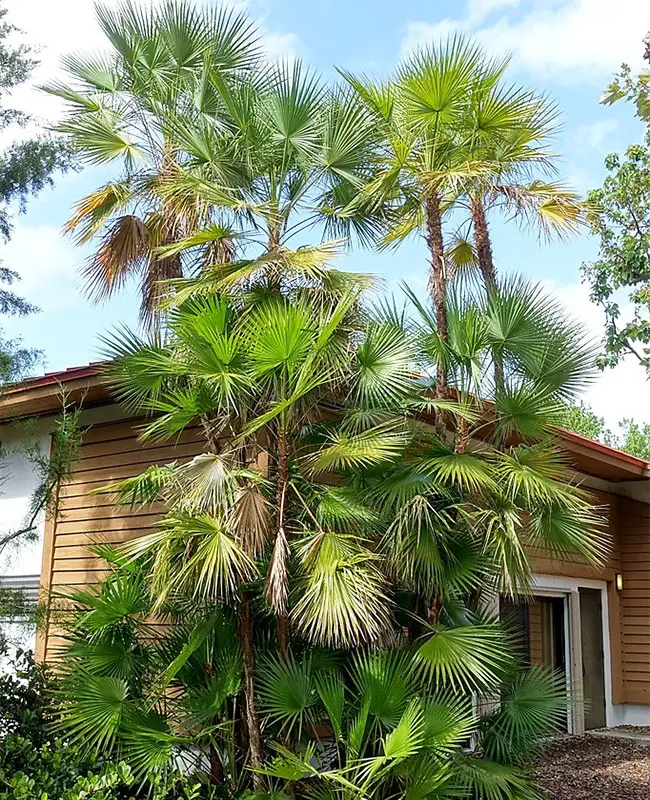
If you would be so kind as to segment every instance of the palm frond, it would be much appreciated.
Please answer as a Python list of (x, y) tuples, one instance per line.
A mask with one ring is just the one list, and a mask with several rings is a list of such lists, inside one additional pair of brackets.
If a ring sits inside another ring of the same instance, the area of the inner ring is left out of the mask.
[(441, 689), (448, 686), (458, 690), (474, 691), (497, 683), (511, 665), (513, 656), (511, 644), (502, 626), (498, 623), (486, 623), (453, 628), (436, 627), (428, 640), (417, 649), (416, 660), (424, 676), (433, 681)]
[(390, 602), (385, 592), (384, 582), (376, 564), (376, 558), (357, 539), (331, 532), (321, 532), (306, 536), (298, 547), (304, 576), (300, 582), (300, 593), (291, 615), (294, 622), (304, 635), (314, 642), (337, 646), (354, 644), (366, 641), (375, 641), (387, 631), (390, 617)]

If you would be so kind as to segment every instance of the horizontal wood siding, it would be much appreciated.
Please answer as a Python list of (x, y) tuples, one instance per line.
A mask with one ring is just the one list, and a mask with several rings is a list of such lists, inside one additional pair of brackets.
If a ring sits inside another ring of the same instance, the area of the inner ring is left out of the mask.
[[(115, 506), (110, 496), (92, 494), (93, 490), (117, 480), (137, 475), (149, 465), (188, 460), (204, 450), (202, 432), (198, 427), (187, 430), (172, 443), (144, 443), (138, 440), (139, 420), (93, 426), (84, 436), (79, 463), (75, 465), (72, 480), (62, 489), (60, 515), (56, 521), (47, 520), (44, 554), (43, 579), (45, 587), (59, 592), (67, 587), (91, 584), (105, 576), (107, 565), (87, 548), (92, 543), (120, 544), (150, 531), (160, 517), (162, 507), (132, 510)], [(533, 548), (529, 550), (535, 573), (608, 581), (610, 604), (610, 630), (614, 702), (650, 703), (650, 505), (600, 492), (593, 492), (594, 501), (599, 507), (604, 520), (602, 536), (611, 551), (607, 562), (599, 568), (588, 567), (578, 556), (557, 558)], [(530, 605), (531, 662), (541, 661), (541, 618), (537, 605)], [(53, 658), (59, 639), (57, 630), (49, 629), (39, 635), (38, 650), (40, 657)], [(613, 582), (617, 571), (624, 574), (624, 591), (616, 594)]]
[[(197, 427), (187, 430), (171, 443), (143, 443), (137, 439), (140, 421), (126, 421), (92, 427), (84, 436), (79, 461), (74, 467), (72, 480), (62, 488), (59, 516), (53, 525), (50, 521), (47, 534), (51, 541), (44, 572), (49, 574), (48, 587), (55, 592), (96, 582), (107, 574), (107, 564), (87, 548), (90, 544), (97, 543), (118, 545), (151, 531), (164, 508), (161, 504), (143, 509), (132, 509), (116, 506), (111, 495), (93, 495), (92, 491), (117, 480), (138, 475), (151, 464), (164, 464), (176, 461), (185, 461), (204, 451), (202, 432)], [(39, 643), (39, 655), (49, 660), (56, 659), (56, 652), (63, 642), (54, 625), (50, 625)]]
[(618, 522), (621, 539), (621, 562), (624, 585), (620, 595), (623, 673), (625, 689), (624, 694), (627, 703), (650, 704), (650, 505), (620, 497), (618, 515)]
[(530, 664), (534, 666), (541, 666), (543, 663), (543, 647), (542, 624), (542, 605), (540, 599), (533, 600), (528, 608), (529, 638), (529, 656)]
[(595, 508), (602, 520), (601, 540), (609, 554), (605, 563), (597, 567), (590, 566), (577, 554), (565, 554), (560, 558), (537, 548), (528, 548), (534, 571), (539, 574), (550, 575), (557, 575), (579, 579), (613, 580), (616, 572), (620, 571), (621, 559), (620, 540), (617, 529), (618, 497), (608, 493), (589, 489), (589, 495), (593, 500)]

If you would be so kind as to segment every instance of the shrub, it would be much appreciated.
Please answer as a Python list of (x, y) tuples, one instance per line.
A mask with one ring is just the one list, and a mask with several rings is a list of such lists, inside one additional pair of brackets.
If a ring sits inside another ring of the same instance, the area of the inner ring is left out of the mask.
[(129, 766), (123, 762), (90, 755), (60, 736), (54, 723), (56, 718), (56, 678), (43, 666), (35, 663), (31, 653), (19, 652), (12, 666), (12, 672), (0, 675), (0, 797), (7, 800), (127, 800), (146, 797), (152, 800), (196, 800), (210, 796), (210, 790), (199, 782), (179, 773), (144, 781), (136, 781)]

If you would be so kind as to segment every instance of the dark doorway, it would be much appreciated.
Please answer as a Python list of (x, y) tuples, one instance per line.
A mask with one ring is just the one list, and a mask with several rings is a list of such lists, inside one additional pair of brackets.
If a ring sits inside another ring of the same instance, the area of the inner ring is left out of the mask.
[(524, 664), (528, 666), (545, 666), (557, 671), (566, 677), (567, 673), (565, 629), (565, 612), (566, 602), (564, 597), (544, 596), (533, 596), (527, 601), (513, 601), (502, 597), (500, 607), (501, 617), (515, 635), (515, 646)]
[(605, 704), (605, 686), (603, 637), (601, 591), (597, 589), (579, 588), (580, 600), (581, 638), (583, 673), (583, 688), (585, 708), (585, 729), (588, 730), (605, 727), (606, 723)]

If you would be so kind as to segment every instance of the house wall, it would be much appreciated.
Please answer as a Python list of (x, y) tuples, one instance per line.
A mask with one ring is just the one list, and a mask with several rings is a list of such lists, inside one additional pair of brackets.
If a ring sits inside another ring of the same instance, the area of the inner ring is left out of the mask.
[[(620, 598), (623, 674), (625, 703), (650, 705), (650, 504), (619, 497), (618, 518), (621, 546), (621, 564), (624, 583)], [(650, 724), (650, 709), (648, 709), (646, 724)]]
[[(610, 724), (650, 725), (650, 503), (591, 489), (592, 493), (606, 518), (604, 533), (609, 539), (611, 549), (609, 559), (602, 567), (592, 568), (580, 562), (579, 558), (554, 559), (543, 553), (532, 551), (532, 557), (535, 573), (581, 580), (600, 580), (606, 582), (608, 611), (612, 707)], [(623, 574), (623, 591), (619, 592), (616, 587), (616, 573)]]
[[(93, 490), (119, 479), (134, 476), (151, 464), (162, 464), (177, 460), (187, 460), (202, 451), (202, 433), (196, 428), (184, 432), (174, 444), (145, 444), (137, 440), (138, 422), (131, 420), (105, 421), (117, 413), (114, 406), (92, 412), (94, 425), (85, 435), (79, 463), (75, 466), (73, 480), (63, 489), (59, 518), (49, 522), (43, 559), (43, 586), (56, 591), (93, 582), (104, 576), (107, 565), (87, 547), (92, 542), (118, 544), (148, 531), (156, 523), (158, 509), (133, 510), (115, 507), (109, 495), (91, 495)], [(611, 692), (614, 725), (621, 719), (637, 725), (642, 718), (649, 724), (650, 688), (650, 505), (601, 490), (592, 492), (604, 518), (603, 534), (610, 546), (610, 556), (603, 566), (596, 568), (585, 565), (578, 556), (557, 559), (539, 551), (530, 551), (534, 569), (537, 574), (606, 582), (609, 619)], [(54, 659), (60, 640), (51, 625), (37, 643), (37, 656)], [(624, 591), (616, 591), (615, 578), (618, 571), (624, 574)], [(531, 619), (531, 634), (536, 630), (535, 619)]]
[[(74, 467), (72, 480), (62, 489), (59, 513), (57, 521), (50, 521), (43, 563), (42, 584), (45, 589), (59, 592), (96, 582), (106, 574), (107, 564), (88, 548), (92, 543), (119, 544), (149, 532), (163, 511), (162, 506), (149, 506), (145, 509), (118, 507), (109, 494), (92, 495), (93, 491), (121, 479), (135, 476), (151, 465), (187, 460), (203, 451), (203, 433), (197, 428), (188, 429), (173, 442), (162, 445), (137, 441), (139, 421), (125, 420), (94, 425), (84, 436), (79, 461)], [(55, 659), (61, 640), (53, 622), (38, 639), (36, 651), (37, 658)]]

